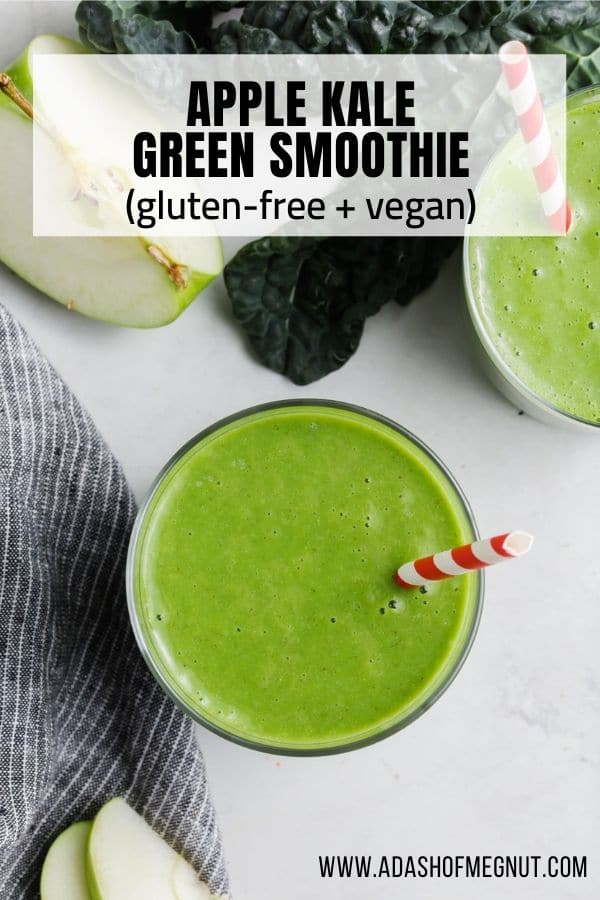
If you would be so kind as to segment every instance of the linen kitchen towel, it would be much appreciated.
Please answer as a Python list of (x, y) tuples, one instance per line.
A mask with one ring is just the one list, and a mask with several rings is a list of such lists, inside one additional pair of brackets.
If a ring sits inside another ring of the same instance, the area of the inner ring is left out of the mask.
[(0, 306), (0, 897), (4, 900), (32, 900), (38, 896), (40, 868), (48, 845), (61, 830), (75, 821), (92, 817), (105, 800), (122, 795), (192, 864), (217, 894), (227, 891), (227, 879), (218, 829), (191, 723), (160, 690), (148, 672), (136, 646), (129, 623), (124, 592), (124, 574), (127, 544), (135, 512), (134, 502), (121, 470), (88, 416), (21, 327)]

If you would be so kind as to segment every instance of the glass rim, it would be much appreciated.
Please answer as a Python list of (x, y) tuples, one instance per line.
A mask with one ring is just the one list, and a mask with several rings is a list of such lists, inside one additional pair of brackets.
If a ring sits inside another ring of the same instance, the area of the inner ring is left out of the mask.
[[(540, 395), (518, 377), (502, 357), (498, 349), (494, 344), (484, 324), (482, 312), (478, 308), (474, 295), (469, 262), (469, 250), (471, 236), (476, 239), (477, 235), (471, 235), (467, 229), (464, 236), (462, 255), (463, 283), (465, 290), (466, 304), (469, 317), (478, 339), (489, 360), (499, 373), (515, 391), (523, 396), (524, 400), (548, 415), (561, 419), (566, 423), (591, 431), (599, 431), (600, 421), (595, 421), (566, 411)], [(567, 116), (569, 99), (577, 98), (585, 102), (586, 95), (600, 97), (600, 83), (586, 86), (567, 95), (564, 101)], [(481, 182), (485, 179), (487, 172), (504, 148), (504, 143), (489, 162), (481, 176)]]
[(418, 719), (442, 696), (458, 675), (472, 647), (480, 623), (483, 607), (485, 580), (483, 570), (475, 572), (477, 579), (473, 612), (468, 630), (456, 658), (432, 693), (405, 717), (376, 732), (347, 742), (318, 745), (279, 745), (245, 737), (220, 726), (206, 718), (188, 703), (185, 699), (163, 675), (144, 633), (136, 605), (135, 562), (141, 530), (151, 503), (158, 489), (172, 469), (189, 451), (211, 435), (230, 424), (259, 413), (271, 410), (310, 406), (346, 410), (387, 426), (416, 446), (441, 472), (455, 493), (475, 540), (480, 537), (471, 507), (457, 480), (438, 456), (420, 439), (410, 431), (388, 417), (361, 406), (334, 400), (306, 398), (297, 398), (254, 405), (220, 419), (199, 432), (187, 441), (172, 455), (153, 480), (138, 510), (129, 540), (126, 568), (126, 590), (128, 614), (136, 642), (149, 671), (164, 693), (191, 719), (215, 734), (245, 748), (282, 756), (309, 757), (332, 755), (366, 747), (397, 733)]

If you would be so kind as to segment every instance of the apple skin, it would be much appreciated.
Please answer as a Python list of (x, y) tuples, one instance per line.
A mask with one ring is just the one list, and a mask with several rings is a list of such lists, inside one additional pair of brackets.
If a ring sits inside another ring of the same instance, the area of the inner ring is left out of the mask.
[(95, 873), (90, 860), (89, 853), (87, 853), (85, 861), (85, 867), (87, 882), (91, 900), (106, 900), (101, 895), (99, 886), (97, 882)]
[[(30, 72), (29, 63), (29, 47), (27, 47), (8, 69), (7, 72), (14, 82), (17, 87), (31, 103), (33, 101), (33, 85)], [(0, 101), (5, 104), (12, 107), (12, 102), (1, 93)], [(76, 42), (69, 42), (74, 45)]]
[[(31, 285), (63, 305), (92, 318), (127, 327), (148, 328), (160, 327), (173, 321), (186, 309), (199, 293), (219, 275), (223, 267), (222, 245), (218, 238), (197, 238), (197, 247), (203, 240), (209, 247), (210, 273), (189, 268), (185, 287), (175, 286), (162, 266), (150, 258), (147, 249), (151, 242), (137, 237), (37, 238), (28, 233), (22, 236), (30, 247), (29, 259), (48, 257), (48, 265), (44, 271), (38, 262), (36, 272), (27, 271), (27, 264), (3, 248), (0, 233), (0, 260)], [(31, 73), (31, 57), (34, 44), (41, 41), (53, 42), (64, 53), (84, 53), (89, 51), (76, 41), (47, 35), (36, 38), (5, 71), (26, 99), (33, 103), (33, 85)], [(82, 283), (89, 272), (99, 283), (89, 288), (90, 300), (78, 304), (79, 293), (72, 283), (61, 288), (52, 270), (61, 256), (63, 271), (75, 271), (79, 257)], [(6, 114), (20, 117), (31, 130), (31, 139), (28, 143), (32, 145), (33, 131), (30, 120), (10, 99), (0, 92), (0, 145), (2, 142), (1, 117)], [(29, 163), (25, 153), (11, 160), (9, 155), (2, 160), (4, 165), (24, 168)], [(126, 275), (130, 257), (132, 262), (132, 284), (126, 284), (126, 278), (119, 282), (121, 271)], [(100, 296), (97, 303), (93, 292), (100, 292), (106, 283), (106, 297), (111, 297), (110, 303)], [(113, 266), (121, 267), (112, 284), (107, 276)], [(123, 292), (123, 303), (119, 303), (119, 287)], [(23, 196), (23, 203), (31, 202), (31, 196)], [(93, 272), (94, 258), (99, 271)], [(31, 175), (27, 188), (31, 192)], [(133, 294), (134, 302), (128, 302)]]

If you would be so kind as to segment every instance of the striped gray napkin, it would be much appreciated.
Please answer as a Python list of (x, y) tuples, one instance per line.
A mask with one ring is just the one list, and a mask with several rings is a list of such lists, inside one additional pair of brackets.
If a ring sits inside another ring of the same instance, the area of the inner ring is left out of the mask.
[(227, 879), (218, 829), (191, 723), (163, 694), (148, 673), (131, 635), (124, 593), (124, 569), (128, 539), (135, 511), (134, 502), (121, 470), (88, 416), (20, 326), (0, 306), (0, 899), (32, 900), (38, 896), (40, 867), (51, 840), (69, 824), (93, 816), (104, 801), (122, 795), (195, 866), (217, 894), (227, 891)]

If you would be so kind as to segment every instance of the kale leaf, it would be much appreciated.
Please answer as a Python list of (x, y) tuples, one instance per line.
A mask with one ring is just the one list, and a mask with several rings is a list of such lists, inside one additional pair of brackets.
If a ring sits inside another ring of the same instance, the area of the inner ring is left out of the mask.
[[(570, 92), (586, 87), (592, 84), (600, 84), (600, 22), (596, 27), (580, 31), (574, 31), (558, 38), (550, 36), (540, 38), (536, 43), (536, 52), (555, 53), (562, 53), (566, 55), (567, 73), (567, 87)], [(600, 19), (600, 3), (598, 3), (598, 11)]]
[[(82, 42), (98, 52), (113, 53), (190, 53), (210, 46), (214, 12), (223, 3), (199, 2), (192, 0), (141, 0), (135, 3), (124, 0), (82, 0), (76, 10), (76, 17)], [(228, 7), (240, 4), (227, 4)]]
[(491, 53), (496, 52), (501, 44), (509, 40), (520, 40), (537, 52), (549, 52), (539, 45), (542, 38), (560, 38), (572, 32), (579, 32), (600, 24), (600, 8), (593, 3), (576, 0), (566, 3), (561, 0), (527, 0), (523, 2), (477, 2), (466, 0), (466, 2), (410, 2), (398, 4), (387, 52)]
[(256, 53), (265, 54), (302, 52), (300, 47), (291, 41), (280, 38), (275, 32), (268, 28), (261, 28), (249, 26), (242, 22), (234, 20), (222, 24), (213, 31), (211, 47), (212, 51), (218, 53)]
[(457, 238), (423, 238), (399, 237), (367, 238), (288, 238), (274, 235), (246, 244), (225, 268), (225, 281), (236, 317), (244, 328), (256, 353), (263, 363), (298, 384), (307, 384), (340, 367), (357, 349), (366, 319), (392, 299), (404, 306), (433, 281), (442, 262), (459, 242)]
[[(474, 0), (447, 2), (406, 0), (402, 2), (344, 2), (340, 0), (284, 0), (280, 2), (248, 2), (240, 23), (228, 22), (219, 27), (216, 43), (222, 42), (224, 35), (229, 35), (228, 48), (234, 47), (239, 39), (239, 52), (259, 52), (265, 40), (263, 32), (267, 30), (280, 39), (307, 53), (340, 52), (415, 52), (482, 53), (496, 52), (501, 44), (510, 39), (521, 40), (537, 52), (548, 52), (549, 41), (563, 39), (570, 34), (579, 34), (600, 25), (600, 4), (581, 0), (506, 0), (502, 2), (481, 2)], [(570, 49), (577, 56), (577, 46)]]
[(235, 33), (243, 34), (245, 49), (240, 52), (248, 52), (248, 47), (255, 47), (260, 39), (258, 32), (267, 29), (284, 41), (291, 42), (296, 52), (319, 53), (359, 53), (364, 52), (383, 53), (388, 51), (390, 35), (399, 3), (395, 2), (344, 2), (340, 0), (283, 0), (283, 2), (248, 2), (241, 19), (243, 33), (230, 21), (221, 25), (219, 37), (229, 32), (235, 41)]
[[(579, 58), (591, 55), (596, 34), (585, 36), (586, 31), (600, 27), (600, 4), (586, 0), (508, 0), (504, 2), (409, 0), (403, 2), (347, 0), (262, 0), (258, 2), (204, 2), (200, 0), (82, 0), (75, 12), (83, 42), (103, 52), (151, 52), (188, 52), (207, 50), (226, 52), (415, 52), (494, 53), (505, 40), (520, 39), (537, 52), (565, 51), (574, 66)], [(229, 21), (214, 27), (215, 12), (243, 7), (241, 21)]]

